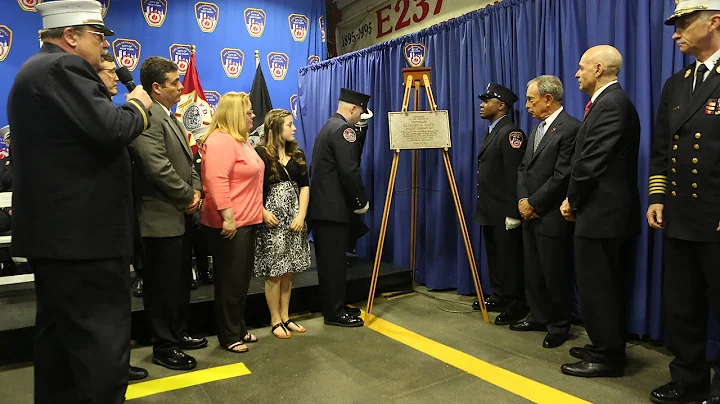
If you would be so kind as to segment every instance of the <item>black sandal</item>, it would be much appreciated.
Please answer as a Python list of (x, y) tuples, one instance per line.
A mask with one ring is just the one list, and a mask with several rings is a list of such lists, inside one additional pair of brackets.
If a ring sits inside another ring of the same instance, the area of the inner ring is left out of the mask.
[[(286, 339), (291, 338), (292, 335), (290, 331), (285, 327), (284, 323), (280, 322), (274, 325), (273, 325), (271, 329), (271, 333), (277, 338), (282, 339)], [(282, 336), (278, 336), (280, 335), (274, 333), (274, 331), (278, 328), (282, 328), (286, 335)]]
[(253, 343), (258, 342), (258, 338), (249, 332), (242, 338), (242, 341), (245, 343)]
[(290, 329), (290, 323), (292, 323), (297, 329), (301, 328), (299, 324), (298, 324), (292, 320), (290, 320), (290, 319), (283, 323), (287, 331), (298, 333), (302, 333), (306, 332), (306, 328), (301, 331), (295, 331)]
[[(243, 353), (248, 351), (248, 347), (241, 341), (240, 341), (233, 343), (225, 347), (224, 348), (229, 351), (235, 353)], [(244, 349), (241, 348), (239, 347), (244, 347)], [(240, 348), (239, 350), (236, 349)]]

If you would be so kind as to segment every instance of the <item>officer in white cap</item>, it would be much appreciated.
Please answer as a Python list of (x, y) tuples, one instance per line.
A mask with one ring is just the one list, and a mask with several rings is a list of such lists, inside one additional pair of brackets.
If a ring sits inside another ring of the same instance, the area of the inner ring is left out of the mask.
[[(718, 126), (720, 113), (720, 0), (677, 0), (675, 12), (664, 23), (676, 26), (672, 37), (683, 54), (693, 56), (696, 60), (667, 79), (664, 86), (655, 129), (650, 162), (648, 222), (651, 227), (662, 230), (664, 263), (662, 288), (665, 336), (665, 343), (675, 357), (670, 364), (670, 382), (652, 391), (651, 400), (656, 403), (674, 403), (687, 402), (720, 403), (720, 379), (717, 372), (718, 355), (706, 360), (707, 323), (708, 305), (713, 308), (716, 319), (720, 319), (720, 189), (717, 171), (720, 167), (717, 158), (720, 142)], [(711, 383), (711, 367), (715, 367), (715, 376)]]
[(18, 71), (8, 97), (8, 119), (13, 132), (13, 253), (27, 258), (35, 276), (37, 314), (34, 356), (35, 403), (122, 403), (127, 389), (131, 322), (129, 272), (133, 235), (131, 184), (131, 162), (127, 147), (148, 125), (148, 109), (153, 102), (140, 85), (126, 96), (127, 102), (119, 108), (115, 106), (97, 72), (101, 65), (101, 53), (110, 47), (104, 37), (113, 33), (103, 22), (100, 2), (93, 0), (59, 0), (40, 4), (35, 8), (43, 21), (41, 35), (43, 46)]

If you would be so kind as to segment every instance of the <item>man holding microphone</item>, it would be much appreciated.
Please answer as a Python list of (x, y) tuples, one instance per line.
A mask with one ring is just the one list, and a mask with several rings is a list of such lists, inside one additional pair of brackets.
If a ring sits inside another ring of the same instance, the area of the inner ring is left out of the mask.
[(104, 36), (115, 34), (103, 23), (100, 3), (93, 0), (61, 0), (40, 4), (35, 8), (43, 20), (42, 48), (23, 65), (16, 76), (8, 97), (8, 118), (13, 131), (13, 163), (15, 167), (13, 186), (13, 253), (27, 258), (34, 272), (37, 307), (34, 357), (35, 403), (75, 402), (112, 404), (123, 402), (128, 380), (131, 323), (129, 266), (132, 249), (133, 215), (131, 193), (131, 162), (127, 147), (148, 125), (148, 109), (153, 102), (140, 85), (126, 96), (127, 103), (117, 108), (111, 101), (108, 91), (98, 75), (104, 50), (110, 47)]

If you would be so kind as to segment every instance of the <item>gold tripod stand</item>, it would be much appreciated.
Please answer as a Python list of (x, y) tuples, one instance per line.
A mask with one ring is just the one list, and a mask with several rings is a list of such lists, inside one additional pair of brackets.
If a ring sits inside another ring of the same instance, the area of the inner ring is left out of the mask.
[[(445, 166), (463, 238), (477, 297), (480, 303), (483, 320), (487, 323), (489, 322), (488, 314), (484, 302), (483, 294), (464, 215), (455, 180), (448, 151), (448, 147), (444, 147), (442, 151)], [(385, 239), (397, 172), (400, 153), (400, 149), (395, 149), (391, 169), (376, 252), (366, 310), (368, 315), (372, 313), (372, 307), (374, 300), (383, 248)], [(414, 89), (414, 111), (419, 111), (419, 104), (420, 88), (424, 86), (431, 112), (436, 112), (437, 108), (432, 91), (429, 78), (430, 72), (430, 67), (403, 68), (403, 77), (405, 82), (403, 103), (401, 112), (407, 112), (411, 89)], [(416, 246), (418, 163), (419, 149), (413, 149), (412, 170), (412, 181), (410, 267), (412, 274), (412, 281), (414, 286)]]

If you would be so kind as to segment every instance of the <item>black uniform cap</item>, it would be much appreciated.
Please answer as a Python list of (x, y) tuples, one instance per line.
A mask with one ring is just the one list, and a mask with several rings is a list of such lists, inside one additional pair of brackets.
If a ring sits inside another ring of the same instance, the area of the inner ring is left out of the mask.
[(496, 98), (508, 105), (510, 107), (518, 100), (518, 96), (513, 92), (507, 88), (503, 86), (496, 83), (489, 83), (486, 92), (478, 96), (479, 99), (485, 101), (492, 98)]
[(370, 96), (365, 94), (353, 91), (345, 88), (341, 88), (340, 93), (339, 100), (343, 101), (362, 107), (367, 114), (368, 109), (367, 108)]

